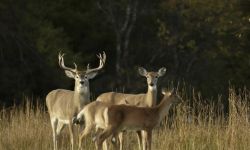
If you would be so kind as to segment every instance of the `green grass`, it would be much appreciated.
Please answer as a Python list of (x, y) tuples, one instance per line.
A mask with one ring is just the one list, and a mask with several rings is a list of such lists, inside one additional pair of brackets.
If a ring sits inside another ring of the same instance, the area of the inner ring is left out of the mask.
[[(219, 102), (215, 105), (211, 103), (202, 103), (203, 100), (196, 93), (189, 97), (182, 94), (185, 100), (175, 108), (174, 115), (170, 125), (164, 122), (153, 131), (153, 135), (152, 150), (164, 150), (168, 149), (175, 150), (220, 150), (235, 149), (246, 150), (250, 149), (250, 141), (249, 108), (248, 101), (250, 96), (249, 91), (246, 90), (237, 95), (234, 89), (229, 89), (229, 114), (219, 113), (223, 111), (223, 107)], [(6, 110), (6, 109), (1, 110), (0, 117), (0, 150), (44, 150), (53, 149), (52, 132), (48, 113), (45, 110), (44, 106), (31, 107), (30, 103), (28, 101), (26, 104)], [(132, 132), (125, 133), (125, 150), (130, 150), (137, 149), (137, 143), (136, 134)], [(68, 132), (68, 128), (65, 128), (62, 133), (59, 140), (59, 147), (66, 150), (70, 149), (70, 145)], [(95, 149), (94, 143), (91, 140), (91, 135), (83, 141), (83, 148), (87, 150), (91, 150)], [(193, 105), (186, 103), (190, 100), (194, 101)], [(191, 116), (192, 120), (187, 118)]]

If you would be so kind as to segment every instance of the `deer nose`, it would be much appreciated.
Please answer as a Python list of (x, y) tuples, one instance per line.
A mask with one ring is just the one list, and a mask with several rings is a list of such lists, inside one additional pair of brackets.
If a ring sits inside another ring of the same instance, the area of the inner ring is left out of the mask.
[(80, 84), (84, 84), (84, 81), (80, 81)]
[(154, 86), (154, 84), (152, 83), (148, 84), (151, 86)]

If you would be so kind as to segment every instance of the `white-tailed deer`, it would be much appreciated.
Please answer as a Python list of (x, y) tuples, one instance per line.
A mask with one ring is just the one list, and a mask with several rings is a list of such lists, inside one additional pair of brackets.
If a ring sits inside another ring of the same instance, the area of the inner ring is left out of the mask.
[(67, 76), (75, 80), (75, 84), (74, 91), (62, 89), (57, 89), (52, 91), (47, 95), (46, 99), (46, 103), (50, 117), (53, 133), (53, 139), (54, 149), (57, 150), (57, 138), (63, 128), (64, 128), (65, 124), (69, 124), (70, 138), (72, 150), (74, 147), (74, 139), (72, 121), (73, 117), (77, 115), (77, 114), (86, 104), (90, 103), (90, 98), (89, 79), (90, 79), (94, 78), (97, 74), (99, 70), (103, 68), (106, 60), (106, 55), (103, 51), (103, 55), (100, 54), (96, 56), (99, 58), (99, 67), (92, 69), (89, 68), (89, 64), (87, 67), (87, 70), (83, 71), (79, 71), (76, 64), (74, 62), (75, 68), (71, 68), (67, 67), (64, 64), (64, 57), (63, 59), (64, 54), (59, 53), (58, 57), (59, 61), (59, 66), (63, 69), (64, 69)]
[[(159, 77), (163, 76), (166, 72), (166, 68), (164, 67), (161, 68), (157, 71), (159, 72), (149, 72), (145, 69), (141, 67), (139, 67), (138, 71), (140, 75), (146, 77), (147, 79), (148, 90), (147, 93), (139, 94), (128, 94), (112, 92), (104, 93), (100, 95), (97, 99), (97, 101), (105, 102), (111, 104), (115, 105), (119, 105), (128, 103), (131, 105), (138, 105), (138, 107), (152, 107), (156, 105), (157, 93), (157, 82)], [(137, 133), (139, 148), (140, 149), (143, 142), (145, 142), (146, 133), (142, 131), (138, 131)], [(120, 133), (119, 136), (120, 150), (124, 149), (123, 148), (123, 133)]]
[(135, 131), (142, 130), (148, 134), (145, 141), (143, 144), (143, 148), (148, 148), (146, 149), (151, 150), (152, 131), (154, 127), (160, 124), (161, 120), (167, 115), (170, 108), (172, 104), (181, 101), (181, 97), (172, 92), (166, 91), (168, 90), (163, 90), (164, 97), (158, 105), (154, 107), (140, 107), (125, 105), (112, 105), (103, 102), (95, 101), (85, 106), (79, 113), (76, 119), (72, 122), (80, 122), (84, 117), (85, 123), (85, 127), (84, 131), (80, 134), (80, 141), (86, 136), (95, 128), (100, 128), (104, 129), (103, 132), (98, 135), (96, 141), (98, 150), (100, 150), (102, 146), (103, 141), (107, 139), (111, 135), (117, 135), (119, 132), (128, 130)]

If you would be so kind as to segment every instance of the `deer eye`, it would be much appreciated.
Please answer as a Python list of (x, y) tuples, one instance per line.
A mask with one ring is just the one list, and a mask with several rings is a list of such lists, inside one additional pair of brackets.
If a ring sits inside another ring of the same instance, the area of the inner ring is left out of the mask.
[(155, 78), (158, 78), (158, 76), (155, 76)]

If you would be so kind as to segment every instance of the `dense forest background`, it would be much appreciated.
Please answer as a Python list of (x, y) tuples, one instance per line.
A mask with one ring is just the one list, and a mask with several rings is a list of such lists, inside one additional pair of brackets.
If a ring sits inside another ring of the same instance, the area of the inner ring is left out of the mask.
[(202, 93), (204, 97), (215, 97), (219, 94), (226, 95), (230, 84), (240, 88), (250, 87), (250, 0), (157, 0), (153, 1), (145, 0), (99, 0), (25, 0), (0, 0), (0, 7), (0, 105), (8, 106), (18, 102), (26, 96), (39, 97), (44, 101), (44, 96), (52, 89), (60, 88), (73, 89), (74, 82), (65, 76), (64, 72), (58, 66), (58, 56), (59, 51), (65, 52), (65, 64), (72, 67), (74, 61), (84, 69), (89, 62), (94, 67), (99, 64), (95, 54), (105, 51), (107, 55), (107, 60), (104, 71), (90, 82), (93, 97), (103, 92), (109, 91), (142, 92), (146, 91), (146, 83), (144, 78), (137, 73), (137, 67), (142, 66), (149, 70), (157, 70), (164, 65), (167, 69), (166, 75), (159, 81), (160, 87), (180, 82), (192, 87)]

